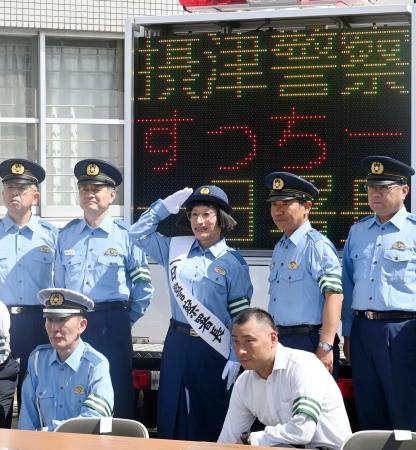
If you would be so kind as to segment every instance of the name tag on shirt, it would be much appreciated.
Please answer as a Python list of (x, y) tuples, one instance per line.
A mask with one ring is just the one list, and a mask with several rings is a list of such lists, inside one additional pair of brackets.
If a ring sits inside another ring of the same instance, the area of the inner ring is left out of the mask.
[(74, 256), (76, 253), (74, 249), (65, 249), (64, 251), (64, 255), (67, 256)]

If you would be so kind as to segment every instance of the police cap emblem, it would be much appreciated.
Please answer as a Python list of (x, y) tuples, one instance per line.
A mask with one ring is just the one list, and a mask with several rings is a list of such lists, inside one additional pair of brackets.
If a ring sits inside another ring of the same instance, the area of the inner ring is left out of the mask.
[(55, 306), (59, 306), (63, 304), (64, 300), (62, 294), (58, 293), (52, 293), (50, 296), (49, 300), (51, 305)]
[(201, 187), (200, 194), (207, 195), (210, 193), (210, 189), (207, 187), (203, 187), (202, 189)]
[(284, 187), (284, 182), (282, 178), (274, 178), (272, 186), (273, 190), (277, 190), (278, 191), (283, 189)]
[(372, 174), (379, 175), (383, 173), (384, 171), (384, 166), (381, 162), (377, 161), (374, 161), (371, 165), (371, 172)]
[(99, 166), (96, 164), (90, 163), (92, 164), (88, 164), (88, 165), (86, 168), (86, 174), (89, 176), (97, 176), (100, 172)]
[(11, 173), (15, 175), (20, 175), (24, 174), (25, 170), (25, 168), (23, 164), (21, 163), (14, 163), (11, 167)]

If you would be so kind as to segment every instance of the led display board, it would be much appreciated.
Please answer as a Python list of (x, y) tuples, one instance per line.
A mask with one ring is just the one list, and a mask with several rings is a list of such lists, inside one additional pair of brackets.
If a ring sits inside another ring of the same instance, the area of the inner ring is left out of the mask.
[[(244, 249), (272, 249), (279, 235), (266, 204), (268, 191), (264, 185), (264, 178), (270, 171), (289, 171), (307, 178), (320, 189), (320, 198), (315, 202), (311, 215), (312, 225), (329, 237), (338, 248), (342, 247), (352, 224), (369, 213), (364, 186), (365, 176), (358, 162), (369, 154), (389, 155), (410, 164), (411, 157), (410, 50), (410, 27), (331, 30), (278, 30), (225, 34), (196, 34), (135, 38), (134, 79), (134, 196), (135, 220), (152, 202), (187, 186), (195, 188), (204, 184), (217, 184), (227, 192), (239, 226), (227, 239), (232, 246)], [(159, 229), (167, 235), (183, 234), (175, 226), (175, 218), (168, 218)]]

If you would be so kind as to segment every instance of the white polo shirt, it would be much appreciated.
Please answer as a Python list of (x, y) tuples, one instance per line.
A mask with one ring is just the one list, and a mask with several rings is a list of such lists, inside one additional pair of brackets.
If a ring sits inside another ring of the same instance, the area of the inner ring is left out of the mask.
[(332, 377), (321, 362), (313, 353), (287, 348), (278, 343), (273, 370), (266, 381), (253, 370), (246, 370), (236, 381), (225, 421), (218, 442), (231, 443), (237, 442), (242, 432), (249, 431), (256, 417), (266, 426), (264, 430), (251, 433), (251, 444), (269, 446), (277, 444), (305, 445), (309, 447), (326, 447), (336, 450), (340, 448), (343, 441), (352, 433), (340, 390)]
[(0, 301), (0, 365), (7, 359), (10, 353), (10, 332), (9, 334), (10, 326), (10, 315), (8, 310), (4, 303)]

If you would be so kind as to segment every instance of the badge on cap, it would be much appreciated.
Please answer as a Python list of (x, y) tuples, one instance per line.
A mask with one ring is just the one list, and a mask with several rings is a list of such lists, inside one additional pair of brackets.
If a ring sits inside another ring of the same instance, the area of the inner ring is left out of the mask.
[(206, 195), (209, 194), (210, 190), (208, 187), (203, 187), (202, 189), (201, 187), (200, 194)]
[(74, 387), (74, 393), (79, 394), (83, 394), (85, 393), (85, 389), (84, 386), (80, 385), (78, 385)]
[(406, 248), (406, 244), (404, 242), (400, 241), (395, 241), (397, 242), (393, 243), (392, 248), (394, 249), (401, 250), (405, 250)]
[(295, 261), (291, 261), (290, 263), (289, 261), (288, 268), (292, 270), (293, 270), (297, 268), (298, 267), (298, 263)]
[(377, 175), (379, 175), (383, 173), (384, 171), (384, 165), (380, 162), (376, 161), (371, 164), (371, 173)]
[(278, 191), (283, 189), (284, 187), (284, 182), (282, 178), (275, 178), (273, 181), (273, 186), (272, 184), (273, 189)]
[(86, 168), (86, 174), (89, 176), (97, 176), (100, 172), (99, 166), (96, 164), (90, 163)]
[(63, 304), (64, 300), (62, 294), (58, 293), (52, 293), (50, 296), (49, 300), (51, 305), (55, 306), (59, 306)]
[(24, 174), (25, 170), (25, 168), (23, 164), (19, 163), (14, 163), (11, 167), (11, 173), (15, 175), (20, 175)]
[(43, 253), (51, 253), (52, 251), (47, 245), (43, 245), (39, 247), (39, 251)]
[(221, 267), (218, 267), (218, 266), (214, 268), (214, 271), (219, 274), (225, 276), (226, 274), (225, 270)]
[(120, 253), (116, 250), (118, 249), (112, 248), (108, 248), (105, 253), (106, 256), (118, 256), (119, 254)]

